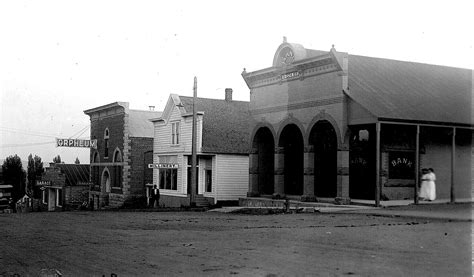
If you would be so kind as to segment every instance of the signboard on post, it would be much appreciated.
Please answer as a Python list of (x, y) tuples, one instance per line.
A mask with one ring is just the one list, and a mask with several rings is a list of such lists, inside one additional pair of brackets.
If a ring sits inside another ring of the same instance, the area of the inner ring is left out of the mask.
[(96, 139), (92, 140), (74, 139), (66, 139), (56, 138), (56, 147), (75, 147), (92, 148), (97, 149), (97, 141)]

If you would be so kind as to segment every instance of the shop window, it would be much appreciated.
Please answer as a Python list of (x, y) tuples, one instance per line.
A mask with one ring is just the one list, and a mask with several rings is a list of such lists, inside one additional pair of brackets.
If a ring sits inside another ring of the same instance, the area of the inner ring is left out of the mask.
[(63, 203), (62, 193), (62, 189), (56, 189), (56, 206), (61, 207), (62, 207)]
[(208, 192), (212, 192), (212, 170), (210, 169), (206, 169), (205, 172), (205, 191)]
[(180, 142), (180, 122), (174, 122), (172, 123), (171, 124), (172, 131), (171, 138), (171, 144), (176, 145), (178, 145)]
[(415, 179), (415, 153), (411, 152), (405, 152), (399, 151), (401, 152), (389, 152), (389, 179)]
[(177, 190), (177, 169), (159, 169), (159, 185), (160, 189), (173, 190)]
[(160, 167), (158, 172), (159, 176), (159, 188), (169, 190), (177, 190), (177, 177), (178, 173), (177, 162), (177, 156), (162, 156), (158, 157), (159, 159), (159, 163)]

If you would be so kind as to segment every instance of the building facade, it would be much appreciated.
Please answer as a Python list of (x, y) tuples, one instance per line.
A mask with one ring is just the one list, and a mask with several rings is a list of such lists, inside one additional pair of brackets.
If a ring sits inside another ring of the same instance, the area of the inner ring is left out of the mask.
[[(239, 197), (245, 197), (248, 189), (248, 123), (249, 119), (248, 102), (232, 100), (232, 89), (226, 89), (226, 100), (197, 98), (195, 103), (197, 112), (196, 125), (197, 178), (196, 199), (196, 205), (215, 204), (219, 202), (238, 201)], [(171, 94), (161, 117), (153, 120), (155, 132), (154, 151), (154, 166), (153, 183), (159, 186), (161, 195), (160, 203), (165, 206), (189, 206), (191, 202), (191, 170), (193, 106), (193, 98)]]
[(413, 199), (419, 182), (419, 168), (434, 168), (438, 178), (437, 185), (438, 198), (471, 198), (472, 138), (472, 70), (352, 55), (336, 51), (334, 47), (327, 51), (307, 49), (300, 44), (288, 43), (285, 39), (275, 52), (272, 66), (264, 69), (251, 72), (243, 71), (242, 76), (250, 89), (250, 137), (249, 196), (291, 197), (305, 201), (314, 201), (326, 198), (349, 204), (351, 198), (380, 200)]
[(117, 102), (84, 111), (91, 119), (91, 139), (97, 139), (97, 149), (92, 149), (90, 154), (91, 178), (93, 185), (90, 191), (90, 202), (94, 209), (99, 209), (105, 207), (121, 207), (129, 201), (134, 202), (142, 198), (145, 203), (145, 184), (152, 182), (152, 170), (146, 166), (153, 162), (153, 126), (149, 119), (159, 117), (162, 112), (129, 109), (129, 104), (125, 102)]
[(87, 203), (88, 197), (88, 193), (91, 183), (89, 182), (90, 168), (88, 164), (63, 164), (51, 163), (49, 167), (46, 168), (41, 177), (41, 181), (37, 181), (36, 187), (40, 188), (41, 194), (39, 205), (39, 209), (43, 211), (60, 211), (64, 210), (77, 209)]

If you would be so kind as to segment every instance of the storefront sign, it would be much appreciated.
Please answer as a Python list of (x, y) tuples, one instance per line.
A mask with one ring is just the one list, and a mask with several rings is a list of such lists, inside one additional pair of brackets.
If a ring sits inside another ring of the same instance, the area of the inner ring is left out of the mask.
[(64, 139), (56, 138), (56, 146), (59, 147), (77, 147), (92, 148), (97, 149), (97, 141), (96, 139), (92, 140), (72, 139)]
[(389, 152), (389, 179), (414, 179), (415, 174), (414, 159), (414, 152)]
[(179, 164), (177, 163), (156, 163), (154, 164), (148, 164), (148, 168), (160, 169), (161, 168), (178, 168), (179, 166)]
[(300, 77), (300, 73), (299, 71), (296, 71), (287, 73), (281, 75), (281, 80), (283, 81), (289, 79), (297, 78)]

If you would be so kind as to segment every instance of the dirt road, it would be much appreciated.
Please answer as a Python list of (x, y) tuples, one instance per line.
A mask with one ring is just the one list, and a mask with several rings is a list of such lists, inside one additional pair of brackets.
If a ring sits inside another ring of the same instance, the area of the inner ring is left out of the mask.
[(0, 214), (0, 276), (9, 276), (15, 273), (25, 276), (38, 276), (42, 269), (57, 269), (65, 276), (110, 276), (113, 272), (119, 276), (219, 276), (337, 276), (344, 275), (367, 276), (471, 276), (471, 222), (439, 219), (411, 218), (358, 214), (302, 214), (246, 215), (203, 212), (63, 212), (56, 213)]

